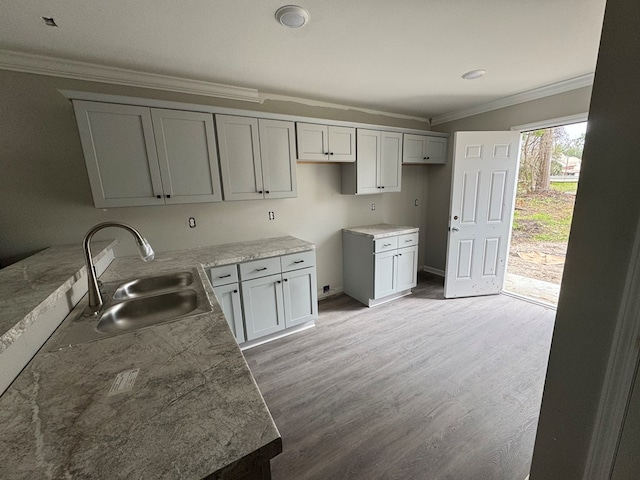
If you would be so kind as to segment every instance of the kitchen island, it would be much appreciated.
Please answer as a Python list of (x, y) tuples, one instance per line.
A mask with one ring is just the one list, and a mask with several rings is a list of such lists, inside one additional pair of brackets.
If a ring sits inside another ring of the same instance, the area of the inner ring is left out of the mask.
[(101, 277), (104, 282), (196, 268), (212, 307), (212, 311), (97, 341), (61, 348), (55, 346), (77, 312), (85, 307), (86, 298), (81, 301), (0, 398), (0, 478), (184, 478), (257, 479), (270, 477), (269, 460), (282, 451), (281, 437), (235, 340), (205, 274), (206, 267), (311, 250), (314, 245), (291, 236), (158, 254), (154, 262), (144, 263), (136, 257), (116, 258)]

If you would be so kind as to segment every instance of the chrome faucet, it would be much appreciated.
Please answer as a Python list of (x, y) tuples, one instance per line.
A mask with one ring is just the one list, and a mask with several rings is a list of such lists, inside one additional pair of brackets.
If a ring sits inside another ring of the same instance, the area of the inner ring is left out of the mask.
[(95, 315), (100, 311), (103, 305), (103, 301), (99, 286), (90, 248), (90, 242), (95, 233), (102, 229), (109, 227), (120, 227), (130, 232), (135, 238), (141, 258), (144, 262), (153, 260), (155, 255), (153, 250), (147, 240), (143, 238), (137, 230), (126, 224), (118, 222), (105, 222), (96, 225), (89, 230), (84, 237), (83, 244), (88, 280), (88, 289), (89, 303), (85, 311), (86, 314)]

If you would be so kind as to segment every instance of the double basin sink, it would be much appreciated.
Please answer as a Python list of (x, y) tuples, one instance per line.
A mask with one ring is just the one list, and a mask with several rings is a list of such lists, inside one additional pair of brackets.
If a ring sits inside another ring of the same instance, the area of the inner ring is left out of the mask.
[(102, 290), (105, 303), (99, 314), (88, 314), (80, 312), (55, 343), (55, 348), (96, 340), (130, 332), (146, 327), (212, 311), (197, 271), (193, 270), (145, 277), (103, 285)]

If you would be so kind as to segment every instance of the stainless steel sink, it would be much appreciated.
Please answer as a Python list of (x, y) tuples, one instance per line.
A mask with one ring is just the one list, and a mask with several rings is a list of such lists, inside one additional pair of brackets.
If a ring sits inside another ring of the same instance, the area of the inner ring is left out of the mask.
[(209, 312), (212, 310), (203, 286), (196, 270), (146, 277), (103, 285), (104, 295), (107, 299), (102, 310), (96, 315), (86, 314), (81, 308), (71, 323), (61, 333), (59, 338), (52, 346), (54, 350), (67, 346), (97, 340), (131, 332), (143, 328)]
[(113, 300), (123, 300), (172, 291), (191, 285), (194, 279), (192, 272), (178, 272), (173, 273), (136, 279), (124, 283), (117, 287), (113, 295)]
[(180, 317), (193, 312), (198, 306), (198, 294), (193, 288), (180, 291), (128, 300), (116, 304), (106, 309), (95, 327), (97, 331), (103, 333), (117, 333), (135, 330), (144, 327)]

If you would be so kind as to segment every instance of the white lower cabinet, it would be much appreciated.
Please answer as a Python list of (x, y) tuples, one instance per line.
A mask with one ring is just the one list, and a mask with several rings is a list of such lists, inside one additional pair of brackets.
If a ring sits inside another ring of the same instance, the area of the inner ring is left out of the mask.
[(373, 306), (410, 293), (411, 289), (417, 285), (418, 232), (404, 233), (396, 235), (387, 235), (381, 238), (351, 233), (348, 229), (343, 231), (343, 262), (344, 292), (367, 306)]
[(247, 340), (251, 340), (283, 330), (285, 326), (284, 306), (281, 273), (265, 277), (244, 281), (241, 284), (245, 323), (247, 336)]
[(316, 319), (318, 314), (317, 307), (317, 288), (316, 271), (315, 267), (312, 267), (303, 269), (282, 273), (283, 283), (283, 292), (285, 319), (285, 323), (287, 327), (304, 323)]
[(241, 343), (245, 341), (245, 337), (242, 312), (241, 299), (239, 288), (239, 284), (237, 282), (232, 284), (216, 287), (214, 288), (214, 292), (221, 306), (228, 323), (238, 342)]
[(317, 303), (317, 286), (315, 260), (315, 250), (276, 257), (271, 257), (242, 263), (211, 268), (209, 275), (214, 291), (238, 343), (250, 342), (315, 320), (318, 314)]

